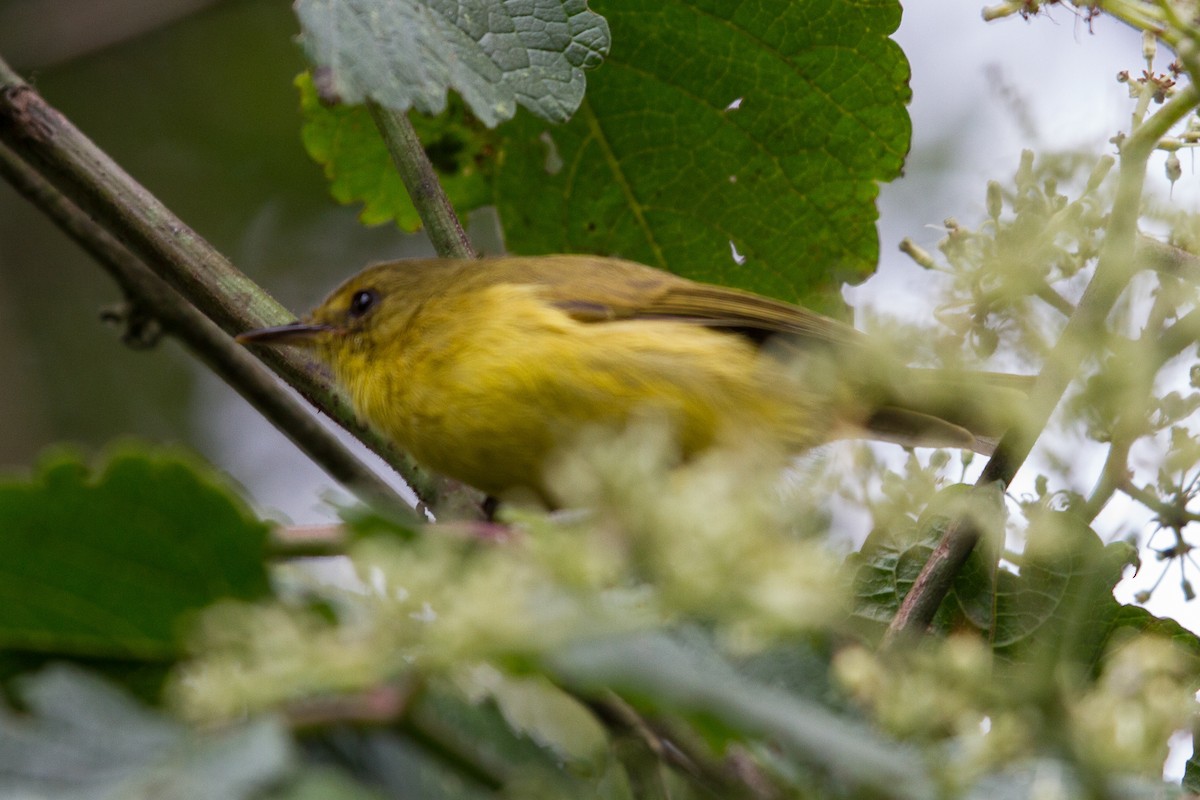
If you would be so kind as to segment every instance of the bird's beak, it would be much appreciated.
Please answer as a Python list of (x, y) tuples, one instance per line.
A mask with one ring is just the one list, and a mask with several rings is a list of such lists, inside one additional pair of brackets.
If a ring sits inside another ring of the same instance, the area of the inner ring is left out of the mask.
[(258, 344), (273, 345), (286, 344), (307, 347), (311, 347), (316, 344), (322, 334), (333, 330), (332, 326), (322, 324), (308, 323), (298, 321), (285, 325), (252, 330), (236, 335), (235, 340), (242, 344)]

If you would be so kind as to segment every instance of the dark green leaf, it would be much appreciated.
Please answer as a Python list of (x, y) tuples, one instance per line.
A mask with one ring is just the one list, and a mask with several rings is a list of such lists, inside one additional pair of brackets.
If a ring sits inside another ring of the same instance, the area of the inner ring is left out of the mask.
[(471, 753), (471, 762), (485, 767), (492, 777), (506, 779), (523, 769), (552, 767), (559, 759), (552, 752), (539, 746), (529, 738), (514, 731), (494, 703), (471, 704), (465, 701), (458, 692), (433, 683), (422, 693), (410, 712), (411, 717), (425, 732), (434, 732), (438, 738), (439, 745), (459, 753)]
[(854, 617), (869, 622), (868, 628), (879, 633), (889, 624), (932, 551), (935, 541), (930, 536), (919, 536), (915, 525), (904, 532), (878, 529), (872, 532), (859, 552), (851, 555), (848, 564), (853, 572)]
[(1182, 782), (1182, 789), (1193, 795), (1200, 795), (1200, 751), (1200, 743), (1200, 739), (1194, 731), (1192, 736), (1193, 746), (1193, 753), (1186, 762)]
[[(878, 259), (876, 183), (898, 175), (910, 141), (908, 65), (898, 46), (888, 38), (900, 21), (900, 4), (894, 0), (831, 4), (765, 0), (730, 3), (723, 0), (626, 0), (593, 3), (610, 20), (615, 46), (604, 67), (592, 77), (585, 102), (569, 124), (553, 128), (525, 114), (501, 130), (507, 138), (497, 177), (497, 202), (510, 248), (519, 253), (582, 252), (624, 256), (698, 279), (742, 287), (792, 300), (814, 298), (870, 274)], [(747, 260), (739, 266), (731, 256), (731, 242)]]
[(23, 681), (22, 692), (29, 714), (16, 715), (0, 708), (0, 796), (71, 800), (87, 798), (187, 798), (191, 800), (237, 800), (254, 796), (259, 790), (283, 777), (292, 766), (291, 744), (283, 727), (273, 720), (263, 719), (213, 734), (195, 734), (170, 719), (142, 707), (93, 676), (73, 668), (63, 666), (48, 669)]
[[(326, 105), (320, 102), (309, 73), (303, 73), (296, 80), (305, 119), (302, 138), (309, 155), (322, 166), (334, 197), (343, 204), (362, 202), (361, 221), (372, 225), (394, 220), (403, 230), (414, 231), (420, 227), (421, 221), (387, 149), (365, 106)], [(414, 127), (439, 176), (440, 181), (456, 211), (462, 215), (491, 201), (490, 177), (491, 161), (486, 157), (493, 136), (468, 115), (460, 102), (454, 99), (445, 114), (433, 118), (413, 115)]]
[(741, 657), (734, 662), (738, 672), (756, 683), (790, 692), (795, 695), (820, 702), (825, 705), (842, 702), (841, 692), (835, 688), (830, 670), (833, 653), (832, 644), (814, 638), (810, 640), (785, 641), (765, 651)]
[(943, 630), (967, 622), (981, 628), (990, 628), (994, 590), (995, 546), (1005, 516), (1000, 488), (954, 485), (945, 488), (935, 496), (917, 522), (906, 528), (874, 531), (859, 552), (847, 562), (854, 571), (853, 588), (855, 599), (853, 614), (856, 620), (865, 622), (867, 634), (879, 635), (893, 617), (952, 521), (969, 515), (981, 533), (981, 540), (960, 571), (935, 620), (936, 627)]
[(1112, 595), (1112, 590), (1137, 551), (1123, 542), (1105, 546), (1083, 520), (1069, 512), (1042, 511), (1031, 518), (1020, 576), (1007, 572), (1001, 574), (996, 597), (997, 609), (993, 640), (996, 651), (1016, 660), (1025, 660), (1045, 647), (1057, 648), (1076, 663), (1091, 667), (1098, 661), (1121, 606)]
[(1192, 662), (1190, 673), (1193, 677), (1193, 685), (1200, 690), (1200, 638), (1197, 634), (1181, 625), (1174, 619), (1156, 616), (1143, 607), (1132, 605), (1120, 605), (1114, 612), (1111, 618), (1111, 625), (1108, 635), (1109, 639), (1123, 631), (1145, 633), (1170, 639), (1179, 649), (1181, 653), (1186, 654)]
[(428, 114), (439, 114), (445, 109), (448, 88), (459, 92), (475, 116), (491, 127), (513, 116), (518, 103), (544, 119), (559, 123), (569, 118), (579, 105), (586, 85), (584, 70), (599, 65), (610, 44), (606, 20), (588, 10), (584, 0), (300, 0), (294, 4), (303, 32), (301, 41), (309, 57), (329, 84), (327, 92), (352, 105), (370, 99), (401, 112), (413, 108)]
[(267, 529), (218, 478), (178, 452), (149, 453), (126, 448), (94, 475), (76, 456), (64, 455), (47, 460), (33, 479), (0, 482), (0, 647), (73, 655), (160, 659), (176, 655), (184, 616), (223, 597), (254, 599), (267, 595), (269, 589), (263, 558)]

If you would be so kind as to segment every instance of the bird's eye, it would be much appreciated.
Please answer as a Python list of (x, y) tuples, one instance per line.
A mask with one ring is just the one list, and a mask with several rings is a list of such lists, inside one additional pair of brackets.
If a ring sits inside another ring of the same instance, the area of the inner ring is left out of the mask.
[(378, 293), (373, 290), (360, 290), (353, 295), (348, 308), (348, 315), (352, 318), (360, 318), (373, 308), (379, 299)]

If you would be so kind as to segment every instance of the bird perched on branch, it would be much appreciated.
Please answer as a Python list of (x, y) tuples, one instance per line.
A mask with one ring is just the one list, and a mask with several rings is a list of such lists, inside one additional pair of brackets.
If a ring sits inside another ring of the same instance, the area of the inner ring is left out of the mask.
[(349, 394), (358, 414), (428, 467), (500, 498), (530, 490), (551, 503), (544, 472), (554, 456), (588, 429), (621, 429), (638, 419), (659, 420), (668, 427), (683, 459), (713, 447), (763, 443), (793, 454), (842, 436), (867, 436), (913, 445), (962, 447), (987, 452), (1011, 421), (1027, 379), (1017, 376), (907, 368), (871, 349), (866, 337), (849, 326), (797, 306), (736, 289), (700, 283), (631, 261), (589, 256), (558, 255), (467, 260), (407, 260), (371, 266), (344, 282), (301, 322), (240, 334), (242, 343), (303, 346), (314, 350)]

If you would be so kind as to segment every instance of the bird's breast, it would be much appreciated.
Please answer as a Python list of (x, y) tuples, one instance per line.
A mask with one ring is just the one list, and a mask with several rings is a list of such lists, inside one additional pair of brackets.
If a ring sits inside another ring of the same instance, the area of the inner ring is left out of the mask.
[(498, 495), (516, 486), (540, 490), (544, 483), (543, 469), (552, 456), (596, 428), (619, 430), (633, 419), (653, 418), (670, 427), (685, 456), (716, 443), (748, 439), (796, 440), (811, 435), (811, 421), (800, 383), (746, 340), (689, 323), (657, 319), (581, 323), (541, 300), (532, 287), (504, 285), (477, 292), (465, 313), (461, 303), (427, 304), (409, 329), (418, 334), (375, 353), (376, 362), (351, 390), (358, 411), (428, 467)]

